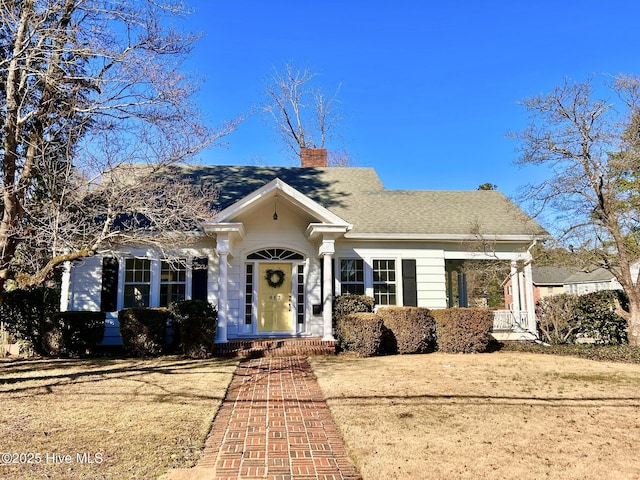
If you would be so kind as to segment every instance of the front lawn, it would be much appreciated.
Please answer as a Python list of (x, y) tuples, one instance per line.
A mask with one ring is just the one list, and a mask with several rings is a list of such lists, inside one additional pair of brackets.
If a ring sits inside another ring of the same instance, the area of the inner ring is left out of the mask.
[(228, 360), (183, 360), (173, 356), (149, 360), (117, 360), (113, 359), (73, 360), (1, 361), (0, 369), (0, 478), (41, 479), (113, 479), (154, 478), (172, 468), (192, 466), (198, 458), (215, 414), (224, 396), (237, 362)]
[(408, 479), (426, 478), (433, 479), (625, 479), (640, 478), (640, 457), (636, 454), (640, 439), (640, 365), (602, 362), (559, 356), (512, 352), (498, 352), (489, 354), (463, 355), (435, 353), (431, 354), (366, 358), (344, 357), (314, 357), (312, 366), (334, 417), (365, 480)]

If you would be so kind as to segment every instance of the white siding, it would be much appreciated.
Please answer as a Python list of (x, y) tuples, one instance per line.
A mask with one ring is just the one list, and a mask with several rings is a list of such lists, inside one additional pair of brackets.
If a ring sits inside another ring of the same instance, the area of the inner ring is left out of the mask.
[[(397, 304), (402, 305), (402, 259), (416, 259), (416, 275), (418, 302), (418, 306), (434, 309), (441, 308), (446, 308), (446, 282), (444, 253), (443, 249), (433, 248), (426, 244), (407, 243), (351, 242), (340, 240), (336, 246), (336, 271), (337, 281), (339, 285), (339, 258), (363, 258), (370, 268), (374, 259), (396, 259), (397, 285)], [(373, 295), (371, 278), (367, 278), (365, 273), (366, 295)], [(340, 291), (338, 284), (337, 293)]]
[(102, 257), (95, 256), (73, 262), (70, 274), (69, 310), (88, 311), (100, 311), (102, 270)]

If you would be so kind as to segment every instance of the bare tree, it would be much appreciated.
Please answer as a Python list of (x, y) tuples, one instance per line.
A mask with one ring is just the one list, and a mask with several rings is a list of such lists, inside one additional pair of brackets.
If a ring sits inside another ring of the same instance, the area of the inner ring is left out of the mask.
[(618, 313), (627, 321), (629, 344), (640, 346), (640, 286), (637, 273), (632, 267), (640, 257), (640, 195), (640, 128), (640, 77), (622, 75), (615, 78), (607, 85), (609, 96), (599, 98), (594, 94), (595, 80), (574, 83), (566, 81), (549, 93), (525, 100), (524, 105), (530, 115), (530, 126), (521, 132), (512, 134), (521, 144), (519, 164), (544, 166), (550, 177), (540, 183), (524, 187), (522, 198), (525, 207), (534, 213), (546, 212), (552, 216), (559, 243), (570, 248), (575, 256), (581, 258), (583, 264), (601, 266), (609, 270), (621, 284), (629, 299), (629, 310), (623, 310), (618, 304)]
[[(274, 69), (273, 75), (269, 79), (266, 89), (268, 101), (264, 108), (274, 122), (274, 128), (285, 144), (295, 156), (299, 157), (301, 148), (325, 148), (326, 143), (339, 122), (338, 105), (337, 97), (340, 90), (340, 85), (332, 95), (328, 95), (321, 89), (313, 86), (313, 81), (317, 75), (307, 68), (300, 70), (288, 62), (282, 70)], [(339, 163), (344, 163), (345, 155), (341, 155)]]
[[(173, 223), (182, 209), (206, 203), (204, 193), (165, 180), (157, 172), (194, 154), (234, 128), (233, 122), (215, 131), (204, 126), (190, 98), (195, 89), (178, 68), (197, 37), (170, 29), (168, 19), (187, 13), (178, 0), (5, 0), (0, 6), (0, 97), (5, 106), (0, 114), (2, 151), (1, 181), (2, 215), (0, 222), (0, 291), (6, 280), (21, 272), (20, 281), (26, 285), (40, 282), (60, 263), (96, 253), (99, 248), (109, 248), (109, 241), (125, 240), (124, 219), (129, 218), (127, 240), (159, 241), (164, 227)], [(133, 163), (151, 166), (129, 186), (116, 173), (121, 165)], [(168, 212), (169, 221), (160, 223), (159, 211)]]

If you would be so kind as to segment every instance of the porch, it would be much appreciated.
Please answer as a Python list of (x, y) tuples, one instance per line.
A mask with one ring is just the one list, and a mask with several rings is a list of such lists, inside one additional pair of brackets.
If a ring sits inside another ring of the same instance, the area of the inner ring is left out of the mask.
[(536, 332), (535, 317), (533, 317), (533, 325), (531, 325), (531, 318), (528, 311), (498, 310), (494, 311), (493, 329), (492, 334), (496, 340), (537, 340), (537, 335), (533, 332)]

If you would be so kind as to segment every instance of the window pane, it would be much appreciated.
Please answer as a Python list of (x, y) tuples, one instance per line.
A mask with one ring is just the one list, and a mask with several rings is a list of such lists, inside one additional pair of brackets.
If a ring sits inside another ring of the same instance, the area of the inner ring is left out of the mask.
[(364, 284), (343, 284), (341, 294), (345, 294), (364, 295), (365, 291)]
[(360, 295), (364, 294), (365, 289), (364, 284), (364, 261), (361, 259), (340, 259), (340, 270), (341, 292), (343, 294), (356, 294)]
[(136, 285), (125, 285), (124, 294), (124, 308), (132, 308), (149, 307), (149, 300), (150, 286), (143, 284)]
[(396, 305), (396, 283), (395, 260), (386, 260), (374, 260), (373, 263), (374, 297), (378, 305)]
[(185, 300), (185, 284), (161, 284), (160, 291), (160, 307), (167, 307), (170, 303)]
[(354, 282), (362, 282), (364, 277), (363, 274), (363, 260), (359, 259), (341, 259), (341, 281)]
[(150, 279), (151, 261), (147, 259), (130, 258), (125, 260), (125, 275), (124, 298), (124, 308), (148, 307), (150, 303)]
[(173, 302), (185, 300), (186, 293), (186, 260), (179, 260), (175, 262), (161, 261), (160, 292), (159, 307), (165, 307)]

